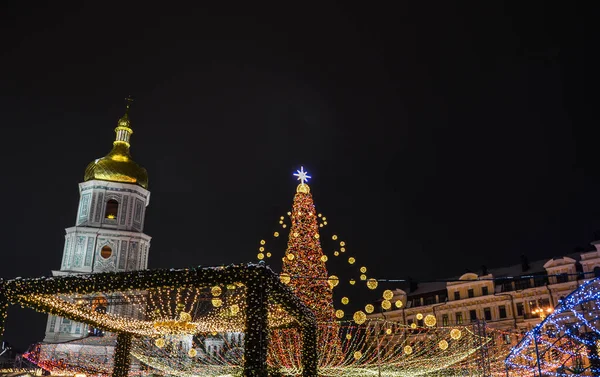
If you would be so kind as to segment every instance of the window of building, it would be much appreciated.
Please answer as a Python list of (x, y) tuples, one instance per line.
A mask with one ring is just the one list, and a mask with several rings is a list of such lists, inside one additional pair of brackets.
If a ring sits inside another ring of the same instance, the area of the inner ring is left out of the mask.
[(115, 219), (117, 218), (118, 208), (119, 205), (117, 201), (113, 199), (107, 201), (105, 214), (105, 218), (108, 219)]
[(513, 285), (514, 284), (510, 281), (504, 281), (502, 285), (502, 292), (508, 292), (514, 290)]
[(522, 290), (527, 289), (531, 287), (530, 280), (528, 279), (519, 279), (515, 281), (515, 284), (516, 290)]
[(108, 245), (104, 245), (106, 246), (103, 246), (100, 252), (100, 255), (103, 257), (101, 258), (108, 259), (112, 254), (112, 250)]
[(459, 300), (461, 299), (460, 294), (460, 292), (459, 291), (455, 291), (454, 294), (454, 300)]
[(459, 324), (457, 325), (463, 324), (463, 317), (462, 313), (458, 312), (460, 313), (456, 313), (456, 324)]
[(449, 319), (448, 314), (443, 314), (442, 317), (442, 325), (444, 326), (448, 326), (449, 324)]
[(568, 279), (569, 277), (567, 273), (561, 273), (556, 277), (557, 279), (557, 283), (561, 283), (568, 282)]
[(470, 310), (469, 313), (470, 321), (476, 321), (477, 319), (477, 314), (476, 310)]
[(488, 289), (488, 288), (489, 287), (486, 286), (482, 287), (482, 295), (485, 296), (489, 294)]
[(547, 284), (548, 282), (548, 277), (545, 275), (539, 275), (534, 277), (534, 286), (537, 287), (543, 286)]
[(524, 314), (524, 307), (523, 303), (517, 303), (516, 305), (517, 311), (517, 315), (519, 316), (523, 316)]
[(474, 290), (472, 289), (468, 289), (468, 296), (469, 298), (473, 298), (474, 296)]
[(435, 296), (429, 296), (424, 298), (424, 304), (427, 305), (432, 305), (436, 303)]
[(420, 327), (424, 327), (424, 323), (423, 319), (417, 319), (417, 326)]
[(594, 275), (595, 278), (600, 277), (600, 267), (596, 266), (598, 267), (594, 267), (593, 271)]
[(491, 308), (487, 307), (489, 308), (484, 308), (484, 317), (486, 321), (491, 321), (492, 319)]
[(507, 317), (507, 315), (506, 306), (502, 305), (500, 306), (499, 307), (499, 318), (502, 319)]

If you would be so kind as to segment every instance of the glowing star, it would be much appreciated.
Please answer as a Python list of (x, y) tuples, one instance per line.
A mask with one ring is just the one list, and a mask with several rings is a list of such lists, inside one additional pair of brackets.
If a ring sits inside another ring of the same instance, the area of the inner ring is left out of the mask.
[(296, 179), (301, 181), (301, 184), (305, 184), (308, 180), (308, 179), (313, 178), (307, 174), (304, 170), (302, 165), (300, 170), (297, 170), (297, 172), (293, 174), (294, 176), (299, 177)]

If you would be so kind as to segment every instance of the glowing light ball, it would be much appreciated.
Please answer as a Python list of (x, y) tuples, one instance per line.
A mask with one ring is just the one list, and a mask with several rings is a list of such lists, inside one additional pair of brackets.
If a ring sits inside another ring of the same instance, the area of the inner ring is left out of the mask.
[(418, 320), (422, 320), (423, 319), (423, 315), (422, 313), (418, 313), (416, 316), (417, 321)]
[(214, 296), (220, 296), (222, 292), (222, 289), (218, 286), (213, 286), (211, 289), (211, 294)]
[(269, 259), (272, 255), (270, 252), (267, 252), (266, 255)]
[(350, 279), (349, 281), (350, 285), (355, 285), (356, 281), (354, 279)]
[(354, 359), (358, 360), (359, 359), (363, 356), (362, 355), (361, 351), (356, 351), (355, 353), (354, 351), (353, 357), (354, 355)]
[(366, 274), (367, 268), (363, 266), (360, 268), (360, 272), (364, 274), (365, 272)]
[(365, 307), (366, 314), (367, 313), (373, 313), (374, 309), (374, 306), (371, 304), (367, 304)]
[(274, 232), (274, 237), (279, 237), (279, 232)]
[(341, 247), (345, 246), (345, 242), (343, 241), (341, 241), (340, 244)]
[(262, 252), (264, 252), (265, 249), (262, 245), (260, 248), (259, 246), (259, 251)]
[(382, 308), (386, 310), (389, 310), (391, 307), (391, 302), (388, 300), (383, 300), (381, 304)]
[(367, 284), (366, 282), (368, 288), (373, 290), (377, 288), (378, 284), (378, 281), (376, 279), (372, 278), (370, 278), (369, 280), (368, 278)]
[(397, 300), (395, 303), (396, 308), (400, 308), (404, 305), (403, 304), (401, 300)]
[(337, 235), (333, 235), (332, 238), (332, 240), (337, 240), (338, 236)]
[(451, 338), (455, 340), (457, 340), (461, 338), (462, 334), (461, 330), (457, 329), (452, 329), (450, 333)]
[(334, 251), (334, 256), (339, 256), (339, 252), (338, 251)]
[(387, 300), (391, 300), (392, 299), (394, 295), (393, 296), (393, 291), (392, 291), (388, 289), (383, 292), (382, 297)]
[(405, 354), (409, 355), (412, 354), (413, 350), (411, 346), (410, 345), (406, 345), (408, 346), (405, 346), (403, 350)]
[(347, 334), (346, 337), (347, 340), (350, 340), (352, 338), (351, 334)]
[(188, 356), (193, 358), (197, 356), (197, 350), (193, 348), (188, 351)]
[(257, 259), (262, 260), (264, 259), (265, 255), (262, 253), (258, 253), (257, 255)]
[(410, 326), (412, 329), (416, 329), (417, 328), (417, 324), (413, 322), (413, 324), (412, 322)]
[(354, 264), (356, 261), (354, 257), (350, 257), (348, 260), (349, 265), (350, 264)]
[(361, 276), (360, 274), (360, 279), (361, 281), (365, 281), (367, 278), (368, 277), (364, 274), (362, 274)]
[(261, 245), (265, 245), (266, 241), (265, 240), (261, 240), (260, 243)]
[(190, 314), (186, 312), (181, 312), (179, 316), (179, 320), (184, 322), (188, 322), (192, 320), (192, 318)]
[(428, 327), (432, 327), (436, 325), (437, 319), (436, 321), (436, 317), (430, 314), (425, 317), (425, 323)]
[(392, 333), (392, 329), (391, 328), (387, 328), (386, 330), (386, 334), (389, 335)]
[(214, 307), (218, 307), (222, 306), (222, 300), (218, 298), (213, 298), (211, 301), (211, 302)]
[(294, 259), (294, 254), (290, 253), (287, 254), (287, 259), (291, 261), (292, 260)]
[(281, 282), (285, 284), (289, 284), (291, 279), (290, 275), (286, 273), (282, 273), (281, 275), (280, 273), (280, 278)]
[(230, 306), (230, 311), (232, 315), (236, 315), (238, 314), (240, 310), (238, 305), (236, 304), (234, 304)]
[(159, 338), (155, 340), (155, 345), (159, 348), (161, 348), (165, 346), (165, 339), (161, 338)]
[(367, 319), (367, 317), (365, 313), (361, 311), (358, 311), (354, 313), (353, 318), (355, 323), (361, 325), (359, 324), (363, 324)]
[(339, 283), (339, 278), (337, 276), (333, 275), (332, 275), (328, 278), (328, 282), (331, 288), (332, 288), (336, 287)]
[(347, 304), (349, 303), (349, 298), (347, 297), (343, 297), (341, 300), (342, 304), (346, 305)]
[(441, 340), (438, 344), (439, 348), (443, 350), (446, 350), (448, 347), (448, 342), (445, 340)]
[(344, 317), (344, 312), (345, 311), (337, 309), (335, 313), (336, 317), (336, 318), (340, 319)]
[(323, 262), (327, 262), (328, 261), (328, 257), (326, 255), (322, 255), (324, 256), (321, 256), (320, 260)]

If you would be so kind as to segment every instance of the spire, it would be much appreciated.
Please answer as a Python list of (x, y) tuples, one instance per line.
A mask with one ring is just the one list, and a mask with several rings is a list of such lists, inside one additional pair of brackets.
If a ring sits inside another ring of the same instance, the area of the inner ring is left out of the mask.
[(116, 138), (113, 145), (121, 144), (125, 144), (127, 148), (131, 145), (129, 142), (131, 134), (133, 133), (128, 115), (131, 104), (134, 101), (130, 94), (125, 100), (126, 102), (126, 107), (125, 114), (119, 119), (117, 127), (115, 129), (116, 134)]

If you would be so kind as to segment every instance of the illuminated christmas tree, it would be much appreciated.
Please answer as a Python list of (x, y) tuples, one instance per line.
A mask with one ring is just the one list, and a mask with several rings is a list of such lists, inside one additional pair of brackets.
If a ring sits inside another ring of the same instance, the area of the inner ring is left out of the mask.
[[(295, 175), (302, 182), (298, 185), (294, 199), (293, 208), (290, 214), (291, 223), (286, 254), (283, 259), (282, 277), (287, 280), (289, 276), (289, 285), (294, 292), (314, 313), (319, 323), (318, 337), (319, 355), (328, 355), (329, 360), (319, 360), (319, 364), (324, 365), (341, 360), (341, 344), (339, 336), (339, 325), (336, 321), (333, 303), (333, 288), (338, 282), (337, 278), (328, 276), (326, 265), (327, 258), (324, 254), (321, 247), (317, 215), (309, 186), (305, 183), (310, 177), (302, 167)], [(288, 344), (295, 343), (294, 349), (299, 346), (298, 337), (293, 335), (294, 341), (288, 337)], [(299, 352), (295, 352), (299, 357)]]

